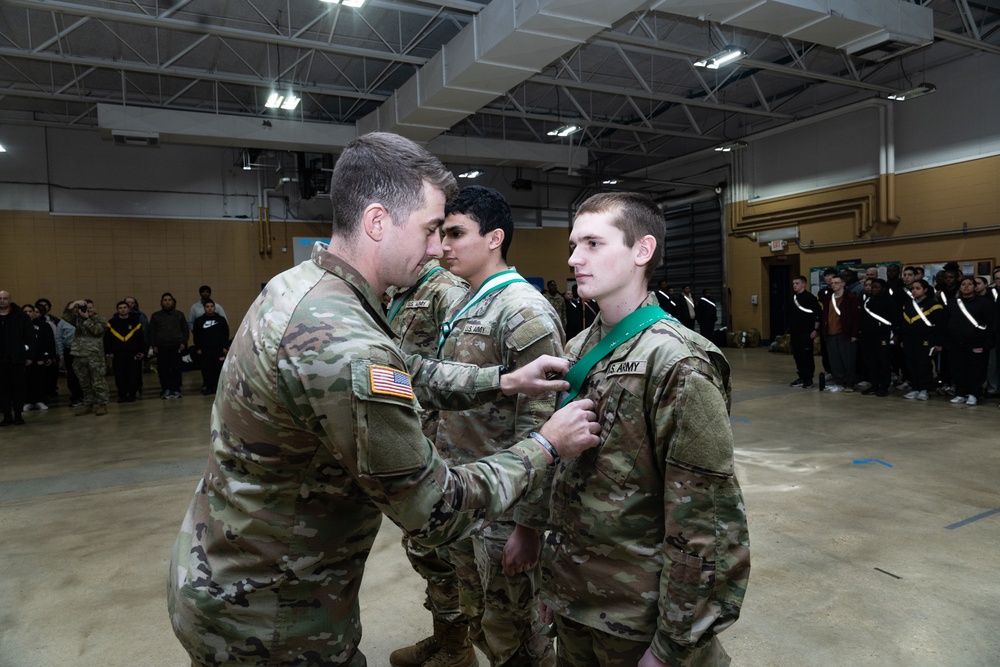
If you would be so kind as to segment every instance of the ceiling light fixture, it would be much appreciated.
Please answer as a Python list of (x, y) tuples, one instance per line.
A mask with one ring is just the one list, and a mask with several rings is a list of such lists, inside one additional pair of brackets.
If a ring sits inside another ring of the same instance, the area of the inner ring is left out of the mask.
[(583, 129), (581, 126), (569, 124), (558, 127), (554, 130), (547, 132), (547, 136), (565, 137), (573, 134)]
[(889, 100), (902, 101), (916, 98), (928, 94), (936, 92), (937, 90), (936, 85), (929, 83), (922, 83), (916, 87), (906, 91), (902, 91), (898, 93), (890, 94), (888, 97)]
[(4, 148), (1, 144), (0, 147), (0, 153), (2, 153), (6, 152), (6, 148)]
[(289, 92), (286, 96), (276, 92), (272, 92), (265, 104), (265, 108), (280, 108), (284, 110), (294, 110), (300, 102), (300, 98)]
[(484, 172), (480, 170), (470, 170), (463, 173), (459, 174), (459, 178), (474, 179), (483, 174)]
[[(365, 0), (343, 0), (343, 6), (348, 7), (353, 7), (355, 8), (360, 7), (364, 4)], [(329, 4), (340, 4), (342, 0), (320, 0), (321, 2)]]
[(735, 141), (724, 144), (715, 147), (715, 152), (722, 152), (726, 153), (730, 152), (734, 150), (740, 150), (748, 146), (747, 142), (741, 141)]
[(251, 164), (251, 160), (249, 150), (244, 149), (242, 155), (242, 166), (243, 170), (247, 170), (248, 171), (252, 169)]
[(715, 69), (735, 62), (747, 56), (746, 50), (736, 46), (726, 46), (722, 51), (710, 57), (695, 62), (693, 66), (711, 69)]
[(616, 185), (621, 183), (624, 181), (621, 179), (615, 179), (611, 178), (613, 179), (607, 179), (602, 181), (603, 186), (604, 185)]

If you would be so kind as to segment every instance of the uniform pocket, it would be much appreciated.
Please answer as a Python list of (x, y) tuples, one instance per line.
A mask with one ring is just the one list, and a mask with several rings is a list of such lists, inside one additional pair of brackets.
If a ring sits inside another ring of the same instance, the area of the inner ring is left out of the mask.
[(601, 443), (597, 451), (595, 468), (620, 486), (625, 484), (634, 469), (640, 452), (647, 442), (648, 434), (642, 399), (642, 384), (645, 378), (641, 376), (625, 376), (615, 380), (604, 404), (597, 412), (603, 426), (600, 435)]

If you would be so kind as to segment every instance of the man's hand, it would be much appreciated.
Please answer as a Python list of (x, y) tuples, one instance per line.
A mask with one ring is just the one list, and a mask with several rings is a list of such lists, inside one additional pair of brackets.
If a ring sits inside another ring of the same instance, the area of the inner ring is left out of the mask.
[(538, 602), (538, 612), (541, 622), (546, 625), (551, 625), (554, 621), (554, 613), (552, 609), (548, 607), (545, 603), (540, 600)]
[(516, 525), (503, 550), (502, 565), (504, 575), (512, 576), (529, 570), (537, 565), (540, 556), (541, 546), (540, 538), (536, 530), (520, 525)]
[(548, 355), (542, 355), (529, 363), (500, 377), (500, 389), (504, 395), (511, 396), (521, 393), (530, 396), (537, 396), (549, 392), (568, 391), (569, 383), (561, 379), (568, 371), (570, 367), (569, 361), (565, 359)]
[(574, 458), (586, 450), (597, 446), (600, 440), (596, 434), (600, 432), (601, 427), (594, 412), (594, 403), (589, 398), (572, 402), (555, 412), (549, 420), (540, 428), (539, 433), (551, 443), (561, 458)]
[(668, 663), (661, 661), (652, 653), (650, 649), (647, 649), (636, 667), (669, 667)]

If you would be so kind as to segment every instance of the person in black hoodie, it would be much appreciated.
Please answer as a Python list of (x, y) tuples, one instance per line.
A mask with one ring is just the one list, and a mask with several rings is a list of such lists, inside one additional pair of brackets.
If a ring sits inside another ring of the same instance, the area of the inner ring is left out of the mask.
[(928, 392), (934, 385), (932, 356), (942, 350), (946, 315), (943, 308), (930, 293), (932, 289), (926, 280), (920, 279), (910, 284), (911, 298), (904, 305), (900, 330), (900, 335), (911, 380), (911, 391), (903, 396), (912, 400), (928, 400)]
[(116, 308), (117, 313), (108, 322), (108, 330), (105, 336), (105, 352), (111, 356), (116, 383), (118, 403), (134, 402), (140, 387), (142, 368), (142, 361), (146, 349), (143, 328), (138, 314), (131, 310), (128, 303), (123, 300), (117, 303)]
[(35, 342), (34, 330), (30, 319), (21, 309), (12, 302), (10, 293), (0, 289), (0, 410), (4, 414), (0, 426), (23, 425), (22, 409), (25, 398), (25, 371), (27, 362), (33, 357)]
[(989, 297), (976, 296), (975, 291), (975, 281), (971, 276), (960, 279), (957, 293), (947, 307), (947, 343), (955, 392), (955, 396), (950, 402), (977, 405), (986, 378), (989, 350), (993, 342), (994, 305)]
[(207, 395), (216, 393), (224, 360), (229, 347), (229, 331), (227, 319), (216, 312), (215, 303), (210, 299), (203, 302), (205, 313), (194, 320), (193, 335), (197, 358), (200, 364), (203, 380), (202, 394)]
[(55, 339), (52, 329), (40, 311), (31, 304), (25, 304), (21, 309), (30, 319), (35, 338), (34, 352), (26, 368), (26, 383), (25, 402), (23, 406), (23, 411), (38, 410), (47, 410), (49, 406), (45, 402), (46, 394), (47, 372), (57, 358)]
[(792, 284), (793, 291), (792, 300), (786, 313), (790, 338), (790, 349), (795, 361), (798, 378), (789, 385), (806, 389), (813, 387), (813, 376), (815, 372), (814, 341), (819, 334), (822, 311), (819, 301), (807, 288), (808, 284), (806, 277), (801, 275), (793, 279)]
[(880, 397), (887, 396), (891, 377), (891, 365), (892, 349), (890, 344), (893, 328), (897, 326), (900, 315), (900, 311), (895, 300), (888, 293), (886, 281), (876, 278), (871, 280), (871, 296), (863, 303), (859, 331), (859, 347), (872, 385), (861, 392), (866, 395), (875, 394)]

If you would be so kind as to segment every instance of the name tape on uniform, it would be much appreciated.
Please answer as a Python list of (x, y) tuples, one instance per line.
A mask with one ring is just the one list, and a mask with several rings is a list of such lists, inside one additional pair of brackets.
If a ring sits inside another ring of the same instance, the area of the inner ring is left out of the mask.
[(635, 361), (625, 361), (612, 363), (608, 365), (605, 376), (629, 374), (645, 374), (647, 367), (647, 360), (637, 360)]

